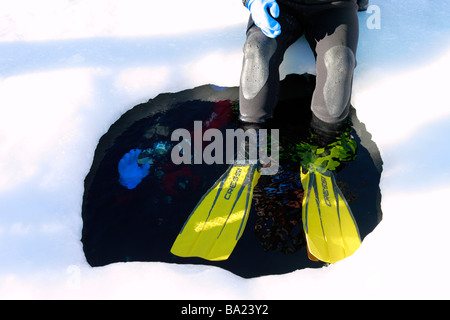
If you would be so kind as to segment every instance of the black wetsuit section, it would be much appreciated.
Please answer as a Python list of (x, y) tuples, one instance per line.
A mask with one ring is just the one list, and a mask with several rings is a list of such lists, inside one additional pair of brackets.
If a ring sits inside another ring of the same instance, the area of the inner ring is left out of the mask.
[[(280, 76), (279, 69), (286, 51), (294, 42), (304, 35), (314, 53), (316, 60), (317, 83), (311, 106), (314, 115), (321, 120), (328, 123), (338, 123), (347, 117), (350, 103), (353, 74), (356, 63), (356, 53), (359, 35), (358, 9), (357, 0), (326, 2), (319, 4), (301, 4), (293, 1), (283, 0), (277, 0), (280, 7), (280, 15), (277, 19), (281, 26), (281, 34), (274, 39), (265, 36), (250, 17), (247, 30), (247, 38), (244, 47), (244, 58), (240, 86), (240, 117), (242, 121), (260, 123), (273, 116), (274, 109), (278, 100)], [(316, 3), (319, 1), (310, 1)]]

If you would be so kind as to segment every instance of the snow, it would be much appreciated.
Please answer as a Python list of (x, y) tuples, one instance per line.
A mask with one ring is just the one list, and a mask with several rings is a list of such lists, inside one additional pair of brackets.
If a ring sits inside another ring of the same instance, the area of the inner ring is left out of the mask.
[[(365, 123), (381, 151), (384, 164), (381, 186), (384, 219), (353, 256), (328, 268), (299, 270), (289, 274), (245, 280), (219, 268), (158, 263), (120, 263), (93, 269), (86, 263), (80, 241), (82, 224), (81, 209), (84, 179), (90, 168), (98, 140), (126, 110), (163, 92), (175, 92), (208, 83), (224, 86), (238, 86), (248, 13), (240, 1), (180, 0), (165, 1), (121, 0), (18, 0), (0, 2), (0, 259), (0, 299), (7, 299), (231, 299), (448, 299), (450, 280), (447, 269), (449, 262), (447, 233), (450, 217), (447, 202), (450, 189), (449, 145), (446, 138), (450, 135), (450, 104), (447, 98), (450, 67), (450, 3), (444, 1), (414, 0), (371, 0), (371, 11), (360, 14), (361, 31), (353, 99), (360, 120)], [(282, 76), (292, 72), (314, 72), (314, 63), (305, 41), (301, 40), (290, 49), (282, 66)]]

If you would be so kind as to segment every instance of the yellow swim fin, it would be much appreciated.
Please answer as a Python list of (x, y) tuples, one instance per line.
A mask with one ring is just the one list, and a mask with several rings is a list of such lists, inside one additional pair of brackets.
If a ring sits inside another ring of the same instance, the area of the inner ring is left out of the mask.
[(197, 205), (189, 217), (176, 239), (170, 251), (175, 255), (183, 257), (198, 257), (209, 260), (216, 261), (228, 259), (242, 234), (246, 225), (251, 206), (254, 188), (258, 181), (261, 174), (256, 165), (240, 165), (234, 164), (225, 173), (204, 196)]
[(301, 179), (304, 190), (304, 195), (302, 209), (302, 215), (304, 230), (306, 235), (308, 250), (311, 255), (319, 260), (329, 263), (335, 263), (351, 255), (360, 247), (361, 243), (358, 227), (348, 204), (337, 185), (332, 172), (327, 170), (320, 172), (318, 168), (309, 168), (305, 175), (301, 170)]

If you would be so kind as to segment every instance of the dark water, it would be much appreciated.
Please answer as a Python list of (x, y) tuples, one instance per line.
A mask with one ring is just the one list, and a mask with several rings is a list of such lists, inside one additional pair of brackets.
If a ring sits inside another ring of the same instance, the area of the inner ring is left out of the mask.
[[(272, 274), (281, 274), (304, 268), (322, 267), (323, 263), (310, 261), (307, 257), (301, 218), (301, 203), (303, 195), (299, 174), (300, 162), (291, 144), (308, 138), (310, 117), (309, 105), (314, 85), (314, 77), (305, 75), (292, 75), (282, 82), (279, 106), (270, 127), (280, 129), (280, 144), (283, 149), (278, 174), (274, 176), (262, 176), (254, 192), (254, 201), (245, 232), (228, 260), (220, 262), (212, 262), (197, 258), (181, 258), (171, 254), (170, 249), (183, 224), (201, 197), (227, 169), (227, 164), (201, 165), (173, 165), (169, 151), (177, 142), (170, 141), (170, 134), (176, 129), (183, 128), (194, 134), (194, 121), (202, 121), (203, 129), (216, 128), (222, 131), (238, 128), (237, 113), (238, 88), (219, 88), (208, 85), (178, 93), (160, 95), (147, 103), (136, 106), (121, 117), (99, 141), (91, 170), (86, 178), (82, 212), (83, 220), (82, 242), (87, 261), (92, 266), (101, 266), (116, 262), (139, 261), (156, 261), (181, 264), (200, 264), (215, 265), (246, 278)], [(356, 159), (341, 166), (336, 174), (337, 181), (351, 207), (363, 238), (374, 229), (381, 219), (379, 183), (382, 167), (378, 149), (352, 108), (350, 134), (358, 145)], [(135, 148), (155, 150), (150, 173), (136, 188), (129, 190), (119, 184), (118, 162), (126, 153)]]

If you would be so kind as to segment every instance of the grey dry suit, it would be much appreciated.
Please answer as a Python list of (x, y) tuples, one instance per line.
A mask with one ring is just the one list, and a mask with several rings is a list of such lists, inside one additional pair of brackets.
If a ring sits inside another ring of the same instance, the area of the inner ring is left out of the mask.
[[(277, 0), (280, 10), (280, 15), (276, 20), (281, 24), (281, 34), (274, 39), (265, 36), (250, 17), (247, 30), (247, 37), (244, 47), (244, 58), (240, 83), (240, 119), (245, 122), (256, 123), (261, 123), (272, 117), (278, 99), (279, 87), (279, 67), (282, 62), (285, 50), (304, 34), (315, 56), (317, 78), (311, 106), (313, 113), (319, 120), (332, 124), (339, 123), (347, 117), (349, 110), (354, 69), (356, 65), (356, 52), (359, 34), (358, 9), (363, 10), (367, 8), (367, 0), (343, 0), (339, 1), (319, 0)], [(243, 0), (244, 6), (248, 0)]]

